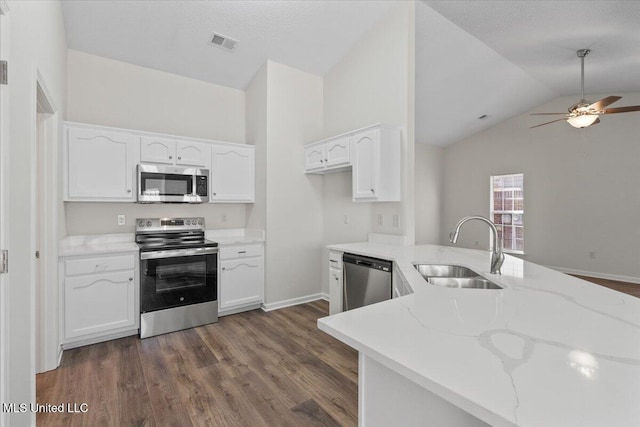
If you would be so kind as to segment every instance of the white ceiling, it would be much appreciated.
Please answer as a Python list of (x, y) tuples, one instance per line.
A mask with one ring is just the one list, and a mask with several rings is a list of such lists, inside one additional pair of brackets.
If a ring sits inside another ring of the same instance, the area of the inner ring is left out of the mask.
[[(79, 1), (63, 1), (63, 7), (68, 47), (79, 51), (239, 89), (245, 89), (262, 64), (268, 59), (314, 74), (323, 75), (345, 55), (356, 41), (386, 13), (394, 1), (367, 1), (365, 8), (362, 1), (180, 1), (173, 0), (117, 1), (83, 0)], [(237, 40), (239, 44), (232, 54), (208, 44), (213, 31)]]
[[(579, 62), (574, 51), (586, 47), (593, 51), (586, 59), (586, 93), (640, 92), (640, 1), (439, 1), (425, 0), (417, 3), (416, 24), (416, 142), (445, 146), (540, 105), (559, 95), (578, 95), (580, 90)], [(261, 65), (269, 59), (322, 76), (345, 55), (359, 38), (386, 14), (394, 1), (355, 0), (247, 1), (213, 1), (137, 0), (116, 1), (85, 0), (63, 2), (68, 47), (72, 49), (239, 89), (245, 89)], [(207, 44), (213, 31), (240, 40), (236, 52), (229, 53)], [(477, 120), (484, 113), (488, 119)], [(614, 106), (625, 105), (624, 99)]]

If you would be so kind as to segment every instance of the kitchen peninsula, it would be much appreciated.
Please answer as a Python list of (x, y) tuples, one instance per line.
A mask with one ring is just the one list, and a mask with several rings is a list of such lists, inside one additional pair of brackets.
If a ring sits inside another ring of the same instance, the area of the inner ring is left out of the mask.
[[(489, 252), (433, 245), (401, 246), (368, 242), (329, 246), (330, 250), (393, 260), (396, 278), (400, 277), (414, 292), (408, 295), (320, 319), (318, 328), (359, 351), (359, 425), (426, 425), (567, 426), (640, 425), (640, 300), (508, 255), (499, 275), (489, 274)], [(504, 289), (461, 289), (440, 287), (428, 284), (413, 266), (418, 263), (462, 265), (473, 269)]]

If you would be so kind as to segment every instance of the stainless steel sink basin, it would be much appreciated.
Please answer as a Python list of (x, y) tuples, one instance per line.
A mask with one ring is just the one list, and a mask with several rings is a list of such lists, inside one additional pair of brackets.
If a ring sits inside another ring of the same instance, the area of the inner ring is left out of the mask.
[(479, 276), (479, 274), (466, 267), (455, 265), (422, 264), (416, 264), (415, 267), (422, 276), (426, 278), (435, 277), (458, 278), (470, 278)]
[(500, 286), (481, 276), (477, 273), (467, 267), (455, 265), (433, 264), (415, 264), (414, 266), (421, 275), (432, 285), (453, 288), (482, 289), (503, 289)]
[(500, 286), (482, 277), (465, 278), (435, 277), (430, 277), (426, 280), (433, 285), (451, 288), (485, 289), (502, 289)]

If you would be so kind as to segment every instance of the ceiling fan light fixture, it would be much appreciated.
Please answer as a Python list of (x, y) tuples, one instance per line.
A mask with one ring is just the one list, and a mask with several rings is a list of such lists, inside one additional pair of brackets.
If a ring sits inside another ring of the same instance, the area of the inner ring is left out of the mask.
[(576, 128), (585, 128), (593, 124), (598, 118), (598, 114), (584, 114), (571, 117), (566, 120), (570, 125)]

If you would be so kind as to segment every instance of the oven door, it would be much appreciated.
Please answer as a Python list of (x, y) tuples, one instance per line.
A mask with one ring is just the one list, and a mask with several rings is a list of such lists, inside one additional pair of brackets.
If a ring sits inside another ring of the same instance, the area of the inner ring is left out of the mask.
[(184, 249), (141, 252), (140, 258), (141, 313), (217, 300), (217, 269), (218, 261), (217, 248), (194, 248), (192, 249)]

